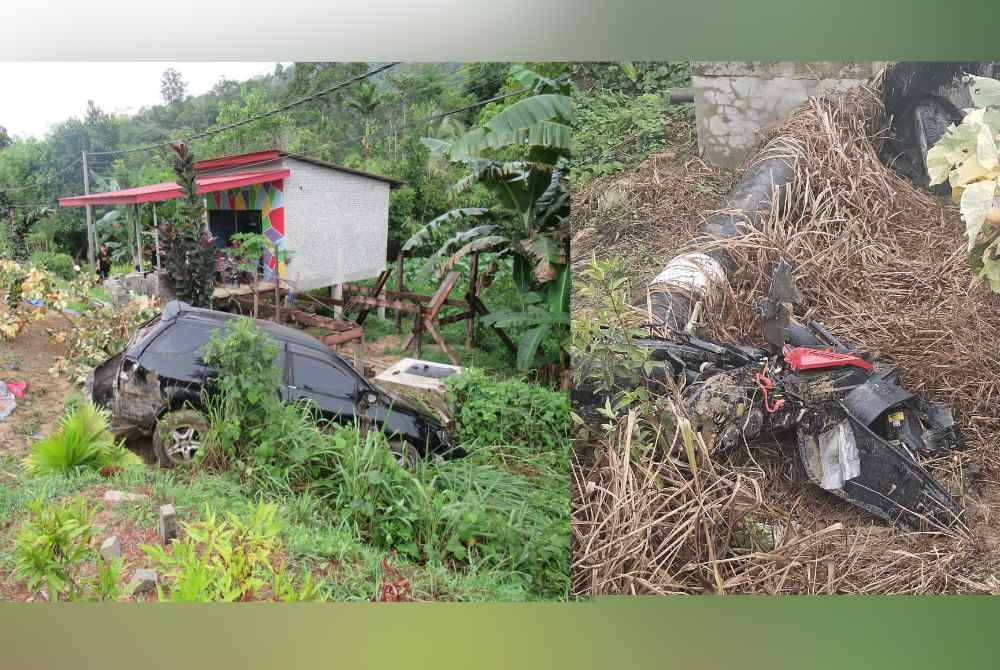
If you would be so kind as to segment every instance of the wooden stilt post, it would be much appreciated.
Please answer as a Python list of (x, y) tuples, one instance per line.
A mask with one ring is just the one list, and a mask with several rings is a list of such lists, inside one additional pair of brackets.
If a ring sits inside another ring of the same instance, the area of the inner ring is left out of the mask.
[[(397, 294), (401, 294), (404, 290), (404, 255), (401, 250), (398, 255), (396, 267), (396, 286)], [(395, 312), (395, 324), (397, 333), (402, 333), (402, 311), (397, 309)]]
[(475, 329), (476, 311), (474, 307), (475, 301), (478, 294), (478, 271), (479, 253), (474, 253), (471, 258), (469, 280), (466, 299), (470, 306), (468, 321), (466, 322), (467, 328), (466, 347), (472, 349), (475, 345)]
[[(343, 300), (343, 284), (335, 284), (331, 289), (331, 297), (338, 300)], [(340, 319), (343, 315), (343, 305), (335, 305), (334, 310), (335, 318)]]
[(158, 233), (158, 222), (155, 201), (152, 205), (154, 235), (154, 247), (155, 269), (160, 272), (161, 268), (160, 247)]

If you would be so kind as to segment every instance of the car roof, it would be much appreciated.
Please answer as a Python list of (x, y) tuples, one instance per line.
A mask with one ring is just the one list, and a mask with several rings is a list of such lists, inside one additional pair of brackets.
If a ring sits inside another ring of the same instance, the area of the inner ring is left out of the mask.
[[(241, 315), (194, 307), (184, 302), (175, 300), (166, 304), (162, 314), (163, 321), (192, 321), (208, 325), (212, 327), (223, 328), (227, 323), (242, 317)], [(301, 331), (267, 321), (258, 319), (254, 321), (259, 328), (278, 341), (294, 344), (322, 353), (329, 353), (329, 349), (321, 342), (315, 338)]]

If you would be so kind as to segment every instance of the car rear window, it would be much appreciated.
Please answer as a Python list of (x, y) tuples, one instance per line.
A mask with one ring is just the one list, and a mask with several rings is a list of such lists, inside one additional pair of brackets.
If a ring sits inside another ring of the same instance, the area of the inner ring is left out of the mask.
[(177, 354), (194, 353), (207, 343), (214, 329), (202, 324), (191, 322), (177, 322), (163, 331), (150, 346), (146, 351), (164, 354)]

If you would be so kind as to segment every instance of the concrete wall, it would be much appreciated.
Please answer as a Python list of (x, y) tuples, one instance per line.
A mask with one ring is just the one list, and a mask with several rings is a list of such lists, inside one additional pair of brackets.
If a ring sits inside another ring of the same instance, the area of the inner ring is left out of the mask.
[(781, 121), (793, 110), (812, 96), (851, 88), (868, 81), (886, 64), (881, 62), (803, 62), (750, 61), (746, 62), (692, 62), (692, 84), (695, 94), (696, 123), (700, 152), (708, 163), (727, 168), (736, 168), (742, 165), (759, 136), (759, 131)]
[(286, 278), (300, 290), (305, 290), (374, 277), (385, 269), (388, 238), (389, 183), (345, 172), (341, 172), (285, 156), (282, 164), (292, 172), (284, 182), (286, 248), (290, 253)]

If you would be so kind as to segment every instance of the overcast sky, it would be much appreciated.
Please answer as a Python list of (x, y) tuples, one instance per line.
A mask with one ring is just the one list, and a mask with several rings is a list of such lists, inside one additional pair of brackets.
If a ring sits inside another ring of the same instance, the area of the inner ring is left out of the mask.
[(88, 99), (92, 99), (103, 111), (124, 114), (135, 113), (140, 107), (160, 103), (160, 75), (168, 66), (177, 69), (187, 83), (189, 96), (205, 93), (222, 77), (240, 81), (273, 71), (275, 62), (191, 62), (169, 63), (158, 62), (52, 63), (43, 62), (23, 63), (2, 62), (0, 66), (0, 80), (8, 93), (17, 91), (17, 95), (4, 95), (0, 104), (0, 123), (12, 137), (44, 136), (51, 126), (70, 117), (82, 118), (86, 111)]

